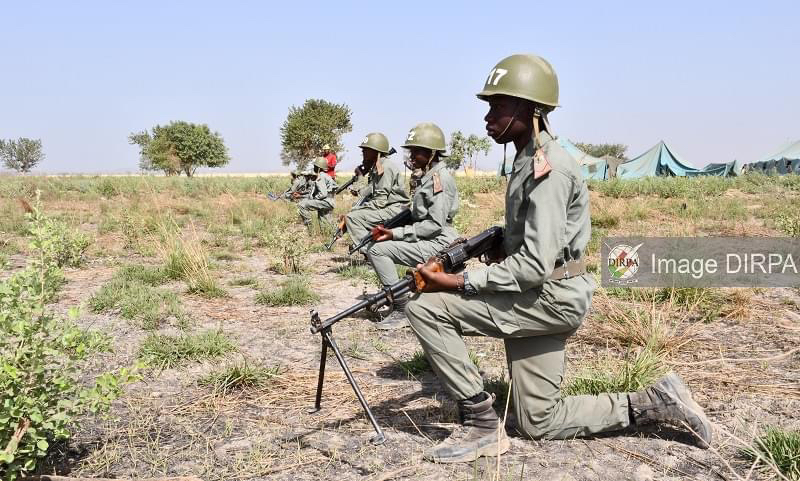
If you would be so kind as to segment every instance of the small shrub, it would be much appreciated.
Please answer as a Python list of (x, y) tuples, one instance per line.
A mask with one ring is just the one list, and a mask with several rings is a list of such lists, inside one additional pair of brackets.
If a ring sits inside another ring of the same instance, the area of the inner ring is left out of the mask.
[(105, 372), (87, 383), (87, 367), (92, 354), (109, 350), (110, 344), (106, 336), (79, 328), (74, 321), (78, 310), (70, 309), (70, 320), (59, 319), (47, 311), (45, 305), (61, 285), (60, 269), (53, 251), (55, 244), (49, 222), (36, 207), (31, 215), (32, 257), (28, 267), (0, 281), (0, 407), (0, 472), (5, 480), (13, 480), (34, 470), (39, 459), (45, 457), (54, 442), (69, 439), (78, 417), (90, 413), (103, 413), (121, 392), (123, 385), (136, 379), (135, 370), (123, 369)]
[(296, 228), (287, 224), (273, 226), (270, 230), (260, 233), (260, 240), (262, 244), (273, 249), (279, 253), (282, 263), (276, 266), (278, 272), (285, 275), (298, 274), (302, 272), (304, 268), (305, 259), (309, 252), (307, 233), (303, 232)]
[[(490, 377), (484, 381), (484, 390), (490, 394), (494, 394), (496, 398), (493, 405), (498, 412), (502, 415), (505, 411), (509, 393), (509, 382), (503, 377)], [(509, 409), (513, 404), (513, 400), (509, 403)]]
[(229, 282), (229, 285), (242, 287), (243, 286), (250, 286), (254, 287), (258, 285), (258, 280), (253, 277), (243, 277), (241, 278), (236, 278)]
[(776, 220), (776, 223), (780, 230), (781, 230), (791, 237), (800, 237), (800, 215), (794, 214), (780, 214)]
[(212, 372), (202, 378), (197, 382), (202, 386), (207, 386), (212, 387), (215, 393), (226, 394), (235, 391), (243, 391), (253, 389), (265, 388), (280, 372), (280, 368), (277, 366), (269, 368), (248, 364), (247, 361), (241, 361), (230, 365), (222, 369)]
[(151, 333), (143, 342), (139, 350), (139, 357), (149, 365), (162, 369), (172, 368), (187, 362), (213, 359), (221, 356), (236, 349), (235, 345), (220, 331), (207, 331), (197, 334), (177, 336)]
[(746, 449), (742, 453), (746, 458), (752, 461), (759, 459), (759, 463), (763, 469), (769, 469), (769, 464), (773, 464), (783, 475), (792, 480), (800, 480), (800, 431), (793, 431), (785, 430), (775, 427), (768, 427), (763, 435), (754, 440), (754, 446)]
[(607, 229), (611, 229), (618, 226), (620, 221), (619, 217), (609, 213), (601, 212), (591, 217), (591, 225), (593, 228), (595, 227)]
[(284, 306), (305, 305), (319, 301), (320, 297), (314, 292), (310, 288), (307, 280), (299, 276), (294, 276), (281, 283), (281, 287), (277, 289), (263, 291), (257, 294), (255, 299), (257, 303), (272, 306)]
[(37, 196), (37, 205), (28, 216), (30, 221), (29, 228), (30, 234), (35, 237), (40, 238), (44, 245), (43, 255), (48, 256), (59, 267), (78, 267), (83, 264), (85, 252), (90, 243), (88, 236), (80, 231), (71, 228), (62, 221), (46, 217), (40, 210)]

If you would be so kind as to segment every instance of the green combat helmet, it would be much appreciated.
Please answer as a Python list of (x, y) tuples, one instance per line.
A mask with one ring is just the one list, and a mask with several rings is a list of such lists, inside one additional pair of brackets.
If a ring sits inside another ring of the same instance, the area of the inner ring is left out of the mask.
[(362, 141), (359, 147), (362, 148), (369, 148), (384, 154), (388, 154), (390, 149), (389, 144), (388, 138), (383, 134), (378, 132), (374, 132), (368, 134)]
[(424, 122), (417, 125), (410, 130), (406, 140), (402, 146), (403, 148), (418, 147), (426, 148), (435, 151), (439, 151), (439, 156), (446, 156), (445, 152), (446, 148), (445, 138), (443, 132), (435, 123)]
[(323, 157), (318, 157), (314, 159), (313, 165), (316, 167), (324, 171), (327, 171), (328, 167), (328, 163), (326, 159)]
[(506, 95), (524, 99), (555, 108), (558, 104), (559, 87), (556, 74), (549, 62), (539, 56), (527, 54), (515, 54), (503, 59), (490, 71), (482, 91), (477, 94), (478, 98), (487, 102), (491, 95)]

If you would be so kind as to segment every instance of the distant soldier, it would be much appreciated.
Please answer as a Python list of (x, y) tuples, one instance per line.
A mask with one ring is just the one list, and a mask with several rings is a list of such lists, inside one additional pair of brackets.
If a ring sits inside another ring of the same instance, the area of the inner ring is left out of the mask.
[(360, 205), (353, 207), (345, 217), (347, 231), (353, 241), (357, 242), (369, 234), (372, 228), (395, 215), (408, 206), (410, 199), (403, 185), (399, 170), (387, 157), (390, 153), (389, 141), (384, 134), (375, 132), (367, 135), (360, 145), (363, 161), (359, 169), (367, 174), (367, 185), (359, 191), (354, 191), (355, 195), (364, 200)]
[(323, 150), (322, 155), (325, 159), (328, 164), (324, 170), (332, 179), (336, 178), (335, 168), (337, 164), (337, 157), (335, 153), (331, 148), (330, 144), (325, 144), (322, 149)]
[[(383, 286), (388, 286), (399, 280), (394, 263), (413, 266), (425, 261), (459, 236), (452, 226), (453, 219), (458, 211), (459, 201), (455, 180), (441, 159), (445, 155), (445, 139), (442, 130), (434, 123), (422, 123), (412, 128), (403, 147), (407, 149), (414, 167), (422, 170), (424, 174), (413, 196), (411, 207), (413, 223), (387, 230), (381, 224), (372, 229), (372, 236), (376, 243), (366, 252)], [(375, 326), (381, 329), (397, 329), (408, 325), (404, 312), (408, 299), (406, 295), (394, 298), (394, 308), (390, 315)]]
[(580, 326), (588, 312), (596, 282), (586, 271), (583, 257), (590, 235), (589, 191), (578, 164), (553, 138), (546, 115), (558, 105), (558, 85), (555, 73), (548, 61), (534, 55), (514, 55), (503, 59), (492, 69), (478, 97), (490, 104), (485, 119), (488, 134), (498, 143), (513, 142), (516, 152), (506, 194), (504, 242), (490, 257), (491, 265), (454, 274), (433, 270), (432, 264), (420, 265), (419, 273), (425, 281), (425, 291), (408, 304), (406, 310), (410, 323), (442, 385), (457, 403), (461, 425), (450, 437), (423, 453), (426, 459), (438, 462), (468, 462), (482, 456), (496, 456), (508, 450), (510, 443), (477, 367), (471, 361), (462, 335), (487, 336), (504, 340), (511, 380), (511, 396), (518, 432), (532, 439), (569, 439), (658, 422), (691, 428), (702, 448), (711, 441), (712, 426), (677, 374), (668, 375), (649, 388), (635, 392), (604, 393), (599, 395), (566, 396), (560, 391), (565, 369), (565, 344)]
[[(312, 212), (316, 212), (321, 225), (323, 221), (332, 226), (330, 216), (335, 206), (335, 200), (334, 193), (337, 187), (336, 182), (324, 172), (327, 167), (327, 162), (323, 157), (319, 157), (314, 160), (313, 172), (305, 171), (305, 177), (309, 179), (310, 186), (308, 198), (298, 201), (298, 213), (304, 225), (310, 229)], [(301, 199), (300, 193), (296, 192), (291, 196), (295, 199)]]
[(280, 197), (287, 200), (294, 200), (293, 195), (295, 192), (300, 193), (300, 198), (308, 197), (309, 184), (307, 178), (298, 170), (290, 172), (291, 180), (291, 185)]

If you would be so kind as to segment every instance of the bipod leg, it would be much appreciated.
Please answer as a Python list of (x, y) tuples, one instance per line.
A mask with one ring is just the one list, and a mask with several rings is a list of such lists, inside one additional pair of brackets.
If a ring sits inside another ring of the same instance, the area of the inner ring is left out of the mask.
[(385, 440), (385, 436), (373, 415), (367, 402), (345, 360), (338, 348), (332, 336), (331, 328), (329, 327), (321, 332), (323, 338), (334, 352), (335, 355), (358, 399), (364, 411), (372, 425), (376, 434), (370, 440), (372, 444), (376, 445), (383, 444)]
[(327, 355), (328, 341), (325, 336), (322, 336), (321, 354), (319, 372), (317, 389), (314, 408), (310, 409), (307, 413), (312, 414), (321, 410), (321, 400), (324, 381), (326, 363)]

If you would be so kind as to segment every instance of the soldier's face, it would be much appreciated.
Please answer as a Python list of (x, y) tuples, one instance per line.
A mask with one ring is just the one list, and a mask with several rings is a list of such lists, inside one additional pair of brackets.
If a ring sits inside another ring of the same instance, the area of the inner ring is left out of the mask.
[(506, 143), (526, 133), (527, 129), (526, 124), (524, 121), (527, 109), (523, 102), (516, 98), (503, 95), (494, 95), (489, 98), (489, 110), (484, 119), (486, 123), (487, 134), (491, 137), (498, 143)]
[(361, 148), (363, 164), (369, 166), (373, 165), (376, 161), (378, 156), (378, 152), (370, 148)]
[(409, 147), (409, 159), (414, 167), (415, 168), (425, 168), (425, 167), (431, 159), (432, 151), (428, 149), (420, 147)]

